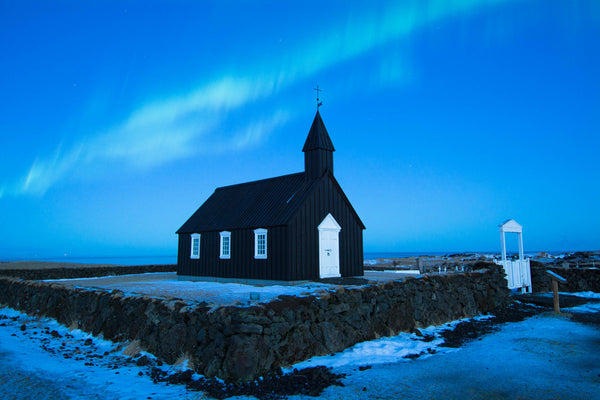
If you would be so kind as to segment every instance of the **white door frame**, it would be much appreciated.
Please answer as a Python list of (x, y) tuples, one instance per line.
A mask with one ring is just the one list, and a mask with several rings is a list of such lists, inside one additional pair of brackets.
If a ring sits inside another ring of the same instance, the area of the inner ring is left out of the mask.
[[(331, 214), (330, 212), (323, 220), (318, 227), (319, 235), (319, 277), (322, 278), (341, 277), (340, 271), (339, 254), (339, 232), (342, 230), (340, 226)], [(335, 236), (334, 246), (337, 248), (329, 248), (329, 246), (323, 246), (323, 240), (327, 237), (333, 235)]]
[[(496, 262), (497, 264), (502, 265), (507, 276), (508, 285), (509, 289), (513, 289), (520, 288), (523, 293), (527, 292), (532, 293), (532, 284), (530, 264), (530, 259), (525, 259), (524, 255), (522, 233), (522, 226), (513, 219), (510, 219), (499, 225), (501, 238), (501, 260)], [(507, 260), (506, 249), (505, 234), (508, 233), (515, 233), (518, 235), (519, 259), (513, 261)]]

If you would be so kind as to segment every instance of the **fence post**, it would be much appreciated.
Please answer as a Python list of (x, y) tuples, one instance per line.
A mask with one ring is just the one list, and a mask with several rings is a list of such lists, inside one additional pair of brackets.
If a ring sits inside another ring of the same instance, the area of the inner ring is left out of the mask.
[(553, 272), (549, 270), (546, 270), (546, 274), (548, 274), (552, 280), (553, 295), (554, 305), (554, 310), (555, 314), (560, 314), (559, 296), (558, 291), (558, 284), (559, 282), (563, 284), (567, 283), (566, 279)]

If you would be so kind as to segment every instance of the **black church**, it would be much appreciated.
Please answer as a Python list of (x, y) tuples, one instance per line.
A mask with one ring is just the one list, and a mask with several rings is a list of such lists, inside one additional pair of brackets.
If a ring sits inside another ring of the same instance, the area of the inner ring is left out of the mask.
[(246, 282), (266, 280), (288, 282), (314, 280), (325, 278), (363, 276), (363, 231), (365, 227), (335, 178), (333, 172), (333, 157), (334, 147), (320, 115), (318, 109), (303, 148), (305, 160), (305, 171), (273, 178), (218, 188), (184, 224), (177, 232), (179, 238), (177, 272), (179, 279), (189, 279)]

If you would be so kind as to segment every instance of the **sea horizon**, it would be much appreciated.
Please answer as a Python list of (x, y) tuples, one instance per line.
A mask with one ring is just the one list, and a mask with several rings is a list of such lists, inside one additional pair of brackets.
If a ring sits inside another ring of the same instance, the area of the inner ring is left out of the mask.
[[(138, 265), (154, 265), (177, 264), (177, 255), (120, 255), (118, 256), (88, 256), (84, 257), (74, 256), (66, 256), (44, 257), (35, 256), (31, 257), (4, 257), (0, 256), (0, 262), (30, 261), (33, 262), (56, 262), (86, 264)], [(389, 251), (387, 252), (364, 252), (364, 260), (392, 258), (396, 258), (438, 256), (447, 256), (457, 254), (468, 254), (499, 255), (501, 251), (419, 251), (413, 252)], [(574, 252), (572, 251), (535, 251), (531, 252), (525, 252), (526, 256), (532, 257), (539, 253), (544, 252), (554, 256)], [(509, 254), (516, 254), (516, 252), (509, 252)]]

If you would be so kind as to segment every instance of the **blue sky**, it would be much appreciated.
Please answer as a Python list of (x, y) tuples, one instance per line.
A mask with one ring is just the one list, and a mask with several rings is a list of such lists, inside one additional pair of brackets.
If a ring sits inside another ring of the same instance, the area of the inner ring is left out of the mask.
[(316, 110), (314, 86), (323, 88), (321, 113), (337, 151), (334, 155), (336, 177), (366, 225), (365, 251), (499, 251), (498, 224), (511, 217), (523, 225), (525, 250), (580, 250), (600, 248), (600, 169), (597, 160), (600, 143), (600, 3), (596, 1), (488, 0), (460, 0), (378, 2), (336, 1), (277, 2), (273, 1), (96, 1), (16, 2), (0, 0), (0, 257), (105, 256), (176, 253), (176, 231), (216, 187), (302, 171), (302, 147)]

